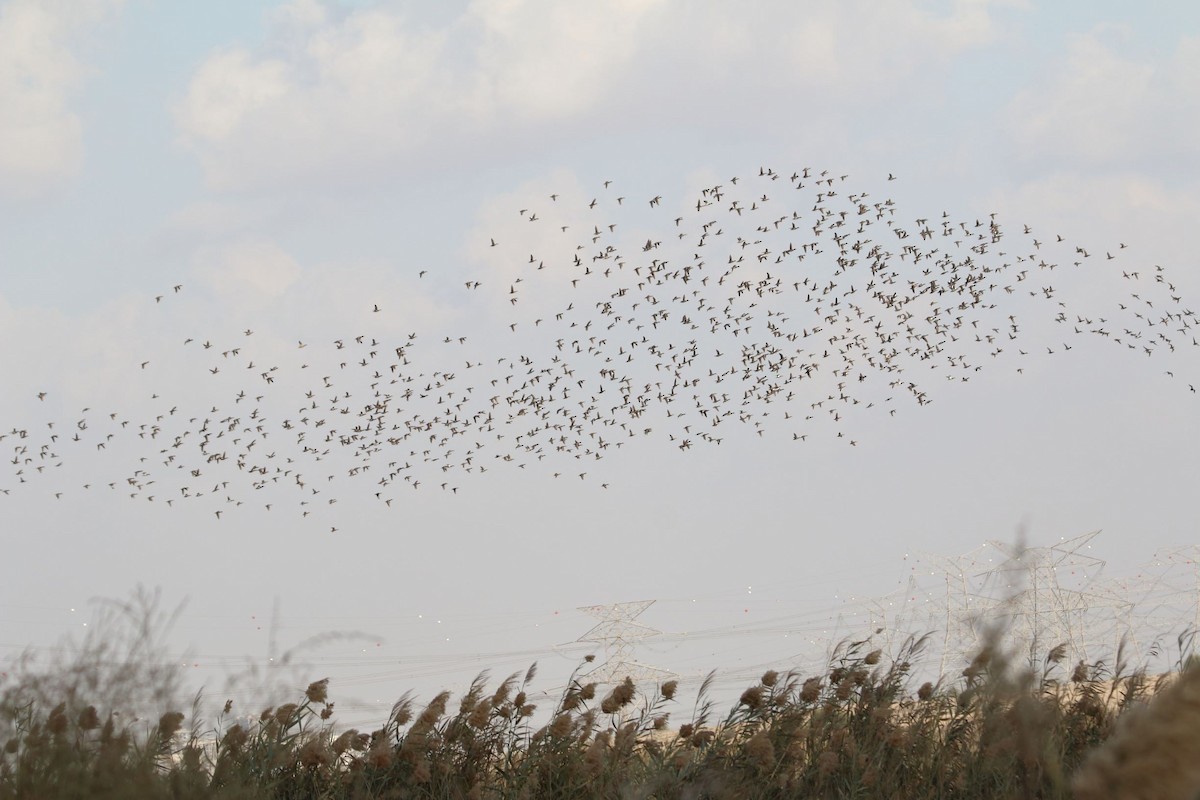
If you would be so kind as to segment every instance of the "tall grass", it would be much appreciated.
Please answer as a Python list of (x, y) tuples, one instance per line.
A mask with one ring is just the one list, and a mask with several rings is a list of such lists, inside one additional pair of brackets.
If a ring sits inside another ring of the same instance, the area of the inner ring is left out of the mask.
[[(155, 642), (168, 618), (154, 613), (154, 597), (116, 608), (118, 616), (145, 618), (118, 658), (111, 638), (97, 638), (48, 668), (20, 667), (0, 694), (0, 799), (113, 797), (214, 798), (772, 798), (776, 797), (997, 798), (1195, 797), (1200, 787), (1200, 672), (1182, 657), (1174, 675), (1155, 679), (1123, 662), (1063, 664), (1064, 646), (1052, 647), (1032, 668), (1011, 658), (996, 631), (961, 673), (913, 686), (926, 639), (911, 638), (894, 658), (885, 658), (869, 638), (840, 643), (821, 674), (769, 670), (720, 718), (710, 697), (711, 675), (691, 703), (680, 697), (676, 681), (638, 688), (628, 679), (605, 690), (586, 680), (584, 660), (550, 708), (537, 710), (529, 700), (536, 667), (490, 685), (485, 672), (458, 699), (443, 691), (422, 705), (406, 694), (374, 731), (339, 728), (326, 679), (315, 682), (283, 704), (262, 709), (251, 722), (231, 722), (232, 704), (206, 722), (197, 699), (186, 712), (178, 710), (178, 672), (157, 666)], [(152, 715), (144, 708), (163, 702)]]

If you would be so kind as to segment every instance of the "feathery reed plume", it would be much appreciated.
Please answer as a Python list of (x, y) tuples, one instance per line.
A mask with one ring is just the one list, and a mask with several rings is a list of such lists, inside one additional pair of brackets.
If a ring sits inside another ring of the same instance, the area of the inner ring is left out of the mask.
[(308, 687), (305, 693), (308, 701), (314, 704), (322, 704), (326, 702), (329, 678), (325, 678), (321, 680), (311, 683)]
[(171, 711), (163, 714), (160, 718), (158, 725), (158, 732), (160, 737), (165, 740), (173, 737), (180, 729), (184, 716), (183, 712)]
[(408, 723), (412, 716), (412, 692), (406, 692), (393, 706), (389, 715), (389, 722), (397, 728), (402, 727)]
[(613, 714), (630, 703), (633, 699), (635, 692), (635, 685), (630, 677), (626, 677), (624, 681), (616, 686), (601, 703), (601, 711), (606, 714)]
[(97, 728), (101, 725), (98, 713), (94, 705), (88, 705), (80, 714), (77, 723), (80, 730), (87, 731), (93, 730)]
[(763, 703), (763, 690), (761, 686), (753, 686), (746, 689), (742, 694), (739, 700), (740, 704), (752, 710), (755, 710), (761, 707)]
[(289, 726), (296, 717), (299, 706), (295, 703), (287, 703), (278, 707), (275, 711), (274, 718), (277, 723), (285, 728)]
[(1141, 800), (1193, 800), (1200, 795), (1200, 669), (1194, 666), (1185, 671), (1176, 682), (1160, 693), (1145, 707), (1132, 709), (1121, 717), (1113, 734), (1104, 744), (1090, 754), (1074, 778), (1072, 787), (1078, 800), (1103, 800), (1110, 798)]
[(749, 738), (745, 743), (744, 752), (751, 764), (761, 770), (771, 769), (775, 762), (775, 749), (772, 742), (765, 732), (760, 731)]

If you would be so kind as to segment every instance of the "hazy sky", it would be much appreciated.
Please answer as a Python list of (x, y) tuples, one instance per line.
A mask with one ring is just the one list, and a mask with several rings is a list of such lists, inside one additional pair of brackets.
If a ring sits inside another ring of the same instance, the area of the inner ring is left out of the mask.
[[(334, 339), (377, 336), (388, 352), (408, 335), (468, 337), (464, 350), (423, 350), (431, 370), (454, 370), (493, 351), (512, 307), (504, 294), (530, 248), (529, 208), (556, 225), (586, 230), (589, 199), (599, 197), (632, 240), (670, 238), (703, 187), (752, 180), (762, 168), (847, 175), (844, 191), (894, 199), (899, 219), (987, 219), (1120, 257), (1124, 270), (1163, 268), (1184, 301), (1200, 298), (1194, 227), (1200, 215), (1200, 8), (1194, 3), (946, 1), (712, 3), (672, 0), (409, 2), (155, 2), (151, 0), (6, 0), (0, 13), (0, 430), (62, 431), (62, 450), (79, 420), (137, 425), (170, 406), (249, 415), (235, 393), (263, 387), (257, 375), (210, 374), (219, 350), (241, 347), (293, 377), (307, 356), (335, 363)], [(978, 371), (970, 381), (933, 385), (934, 403), (855, 419), (844, 440), (822, 427), (801, 444), (783, 429), (730, 431), (720, 446), (644, 437), (582, 470), (570, 459), (456, 475), (452, 493), (432, 473), (385, 508), (363, 487), (303, 518), (293, 499), (226, 507), (113, 490), (160, 449), (132, 436), (20, 482), (12, 464), (0, 472), (0, 656), (51, 644), (89, 619), (89, 600), (159, 585), (168, 604), (189, 600), (171, 644), (210, 686), (246, 656), (263, 661), (276, 605), (281, 649), (327, 631), (364, 633), (305, 651), (305, 679), (333, 675), (332, 695), (365, 720), (405, 689), (454, 688), (483, 666), (507, 672), (538, 658), (550, 675), (564, 674), (587, 648), (565, 647), (594, 624), (577, 606), (656, 598), (641, 620), (675, 636), (639, 651), (642, 659), (690, 678), (712, 669), (784, 665), (827, 632), (845, 600), (902, 588), (920, 553), (962, 554), (1025, 527), (1033, 545), (1104, 529), (1092, 548), (1113, 573), (1131, 573), (1159, 549), (1196, 542), (1199, 350), (1142, 354), (1081, 343), (1068, 354)], [(1115, 285), (1102, 274), (1075, 282), (1076, 296), (1103, 306)], [(522, 314), (552, 313), (558, 295), (529, 286)], [(486, 301), (462, 287), (471, 279), (498, 290)], [(762, 637), (735, 635), (743, 624), (766, 625)]]

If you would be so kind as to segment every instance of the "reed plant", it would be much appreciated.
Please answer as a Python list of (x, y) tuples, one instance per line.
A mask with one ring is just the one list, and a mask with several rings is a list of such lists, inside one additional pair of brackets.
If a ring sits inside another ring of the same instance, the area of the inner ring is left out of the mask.
[[(373, 731), (338, 726), (328, 680), (316, 680), (289, 700), (233, 722), (231, 702), (206, 723), (198, 696), (181, 712), (177, 673), (159, 666), (148, 643), (162, 627), (150, 624), (132, 651), (144, 664), (85, 647), (50, 671), (18, 670), (0, 693), (0, 800), (11, 798), (505, 798), (914, 798), (1196, 798), (1200, 785), (1200, 669), (1182, 655), (1173, 675), (1153, 678), (1124, 661), (1066, 664), (1066, 646), (1052, 647), (1034, 662), (1014, 659), (996, 629), (960, 673), (925, 682), (915, 679), (928, 638), (912, 637), (889, 658), (870, 636), (839, 643), (818, 674), (771, 669), (743, 691), (724, 717), (715, 713), (712, 673), (688, 703), (674, 681), (638, 687), (630, 678), (604, 687), (588, 680), (589, 658), (580, 663), (551, 707), (538, 710), (531, 700), (537, 665), (492, 684), (484, 672), (457, 699), (442, 691), (423, 703), (405, 694)], [(137, 690), (112, 665), (142, 670)], [(156, 699), (175, 703), (149, 713), (134, 707)]]

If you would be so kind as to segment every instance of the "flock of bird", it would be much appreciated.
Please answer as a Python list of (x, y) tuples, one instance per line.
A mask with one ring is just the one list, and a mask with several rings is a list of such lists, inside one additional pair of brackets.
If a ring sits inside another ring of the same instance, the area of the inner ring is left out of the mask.
[[(172, 505), (206, 499), (215, 518), (246, 503), (295, 506), (304, 516), (335, 502), (350, 479), (390, 507), (413, 490), (458, 491), (464, 479), (503, 466), (587, 481), (591, 463), (638, 441), (655, 440), (683, 450), (718, 445), (735, 430), (800, 442), (825, 434), (856, 446), (855, 415), (930, 404), (938, 387), (1005, 364), (1021, 373), (1026, 359), (1060, 357), (1087, 339), (1149, 357), (1197, 345), (1196, 318), (1161, 265), (1131, 265), (1124, 243), (1098, 252), (1024, 225), (1013, 235), (996, 219), (900, 218), (894, 201), (847, 190), (847, 176), (807, 168), (787, 174), (764, 169), (705, 189), (685, 203), (623, 195), (607, 180), (594, 197), (569, 205), (565, 195), (550, 194), (535, 207), (515, 209), (511, 233), (487, 238), (485, 267), (462, 286), (463, 304), (479, 308), (466, 335), (414, 331), (394, 339), (366, 332), (373, 317), (390, 313), (386, 296), (365, 302), (354, 329), (337, 339), (294, 343), (303, 363), (293, 365), (256, 340), (254, 329), (192, 335), (181, 343), (178, 361), (215, 388), (212, 393), (154, 394), (154, 412), (145, 418), (88, 408), (68, 419), (8, 428), (0, 438), (9, 455), (0, 493), (41, 486), (60, 498), (69, 491), (50, 479), (74, 454), (88, 452), (108, 474), (82, 483)], [(187, 290), (178, 283), (153, 299), (164, 308)], [(1106, 281), (1117, 288), (1110, 305), (1093, 288)], [(130, 380), (139, 380), (152, 363), (132, 362)]]

